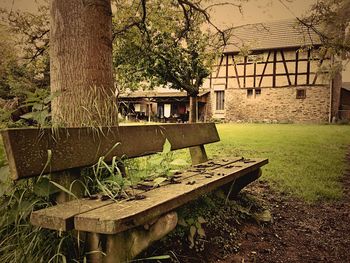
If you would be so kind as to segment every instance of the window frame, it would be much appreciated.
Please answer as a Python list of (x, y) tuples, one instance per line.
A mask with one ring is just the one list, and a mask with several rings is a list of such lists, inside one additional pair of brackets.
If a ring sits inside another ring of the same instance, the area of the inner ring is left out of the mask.
[(296, 89), (296, 99), (305, 99), (306, 97), (306, 89)]
[(248, 88), (246, 92), (246, 97), (249, 98), (253, 98), (254, 96), (254, 89), (252, 88)]
[(225, 108), (225, 91), (223, 90), (216, 90), (215, 93), (215, 110), (218, 111), (223, 111)]

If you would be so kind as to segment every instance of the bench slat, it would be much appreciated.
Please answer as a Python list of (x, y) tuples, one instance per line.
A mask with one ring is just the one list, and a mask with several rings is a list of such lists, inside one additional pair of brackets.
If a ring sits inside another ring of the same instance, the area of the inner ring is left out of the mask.
[(114, 201), (110, 200), (103, 201), (99, 200), (86, 200), (82, 199), (80, 200), (75, 200), (59, 204), (58, 205), (32, 212), (30, 220), (33, 225), (38, 226), (49, 229), (62, 231), (66, 231), (74, 229), (74, 216), (80, 213), (85, 212), (111, 204)]
[[(125, 156), (129, 158), (143, 156), (161, 151), (166, 137), (170, 142), (173, 150), (179, 149), (211, 143), (219, 141), (219, 137), (214, 123), (198, 123), (196, 124), (176, 124), (121, 126), (117, 127), (103, 127), (98, 129), (89, 127), (81, 128), (60, 128), (52, 129), (48, 128), (40, 129), (31, 128), (23, 129), (9, 129), (1, 131), (7, 155), (11, 173), (14, 180), (38, 175), (42, 173), (56, 172), (78, 167), (83, 167), (95, 164), (100, 156), (105, 156), (105, 161), (110, 161), (113, 156), (121, 157)], [(51, 152), (51, 157), (49, 154), (49, 149)]]
[[(31, 223), (34, 225), (50, 229), (57, 230), (66, 231), (74, 229), (74, 216), (86, 212), (108, 205), (115, 202), (110, 200), (104, 201), (85, 199), (81, 199), (79, 200), (75, 200), (59, 204), (55, 206), (44, 209), (39, 210), (32, 212), (31, 217)], [(218, 166), (238, 161), (242, 158), (237, 158), (229, 161), (227, 160), (224, 161), (220, 160), (216, 161), (214, 166), (209, 167), (205, 170), (210, 171), (217, 168)], [(195, 167), (191, 167), (187, 172), (186, 170), (178, 176), (182, 177), (178, 179), (181, 180), (191, 177), (199, 172), (195, 172)], [(145, 191), (136, 189), (133, 189), (134, 194), (144, 194)], [(212, 161), (209, 161), (201, 165), (206, 165)]]
[[(246, 163), (242, 161), (234, 163), (234, 165), (226, 165), (215, 170), (215, 175), (211, 177), (206, 177), (205, 174), (199, 174), (183, 180), (181, 184), (169, 184), (145, 193), (146, 198), (142, 200), (136, 200), (131, 202), (123, 201), (115, 203), (75, 216), (74, 221), (75, 230), (108, 234), (114, 234), (146, 223), (152, 218), (159, 216), (203, 195), (223, 185), (233, 181), (238, 178), (256, 170), (260, 167), (268, 163), (268, 159), (254, 159), (254, 162)], [(187, 184), (194, 181), (194, 184)]]

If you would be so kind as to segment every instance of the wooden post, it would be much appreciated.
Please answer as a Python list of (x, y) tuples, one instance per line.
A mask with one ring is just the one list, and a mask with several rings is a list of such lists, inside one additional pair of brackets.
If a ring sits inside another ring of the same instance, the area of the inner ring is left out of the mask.
[(103, 253), (102, 242), (103, 235), (96, 233), (87, 233), (87, 239), (89, 251), (90, 252), (89, 259), (89, 263), (98, 263), (103, 262), (103, 257), (104, 257)]
[(205, 150), (204, 145), (202, 145), (198, 146), (190, 147), (190, 152), (192, 163), (192, 165), (194, 165), (202, 163), (208, 161), (208, 158)]
[(148, 104), (147, 102), (148, 108), (148, 122), (151, 122), (151, 115), (152, 103), (151, 105), (149, 98), (148, 100)]
[[(190, 152), (192, 163), (193, 165), (208, 161), (207, 155), (205, 150), (204, 145), (201, 145), (199, 146), (190, 147)], [(189, 122), (192, 123), (196, 123), (197, 121), (197, 97), (194, 97), (190, 96), (190, 115)]]
[(83, 196), (84, 190), (83, 186), (79, 181), (81, 178), (80, 174), (80, 169), (78, 168), (72, 169), (62, 172), (51, 173), (51, 180), (58, 183), (58, 184), (62, 186), (68, 190), (73, 194), (71, 196), (67, 193), (61, 191), (56, 197), (56, 201), (57, 203), (61, 203), (73, 200), (75, 197), (79, 198)]
[(262, 171), (260, 167), (259, 169), (256, 170), (251, 172), (248, 174), (242, 177), (240, 177), (233, 182), (225, 185), (222, 188), (226, 194), (229, 194), (229, 198), (235, 198), (242, 189), (250, 183), (257, 179), (262, 175)]

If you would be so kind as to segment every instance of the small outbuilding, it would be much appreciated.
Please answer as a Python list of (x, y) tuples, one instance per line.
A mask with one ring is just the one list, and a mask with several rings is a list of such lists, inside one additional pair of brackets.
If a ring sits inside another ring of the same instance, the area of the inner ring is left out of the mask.
[(350, 82), (343, 82), (342, 85), (340, 103), (340, 119), (343, 121), (350, 121)]
[[(189, 97), (186, 92), (166, 89), (159, 90), (135, 91), (133, 92), (119, 94), (118, 102), (119, 112), (125, 119), (136, 121), (141, 120), (159, 122), (187, 122), (189, 117)], [(208, 103), (210, 91), (208, 90), (201, 90), (198, 95), (198, 114), (197, 119), (204, 122), (207, 121), (208, 109)]]

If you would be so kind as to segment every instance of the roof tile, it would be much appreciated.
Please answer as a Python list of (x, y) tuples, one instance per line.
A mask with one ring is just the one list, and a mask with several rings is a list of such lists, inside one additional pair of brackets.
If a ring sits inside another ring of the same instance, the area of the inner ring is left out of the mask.
[(320, 45), (321, 43), (319, 36), (315, 32), (300, 24), (294, 19), (282, 20), (266, 23), (250, 24), (235, 28), (233, 32), (233, 36), (230, 38), (229, 43), (226, 47), (224, 52), (239, 52), (242, 47), (247, 47), (251, 50), (258, 50), (282, 48), (299, 47), (311, 45)]

